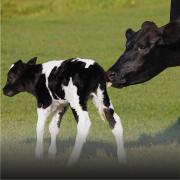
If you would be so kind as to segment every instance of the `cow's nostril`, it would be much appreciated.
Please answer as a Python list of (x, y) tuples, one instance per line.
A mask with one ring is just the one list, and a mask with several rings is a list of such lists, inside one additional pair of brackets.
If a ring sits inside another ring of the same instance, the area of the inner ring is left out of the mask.
[(110, 75), (111, 76), (115, 76), (115, 72), (111, 72)]
[(108, 79), (111, 81), (113, 81), (115, 77), (116, 73), (114, 71), (110, 71), (106, 74), (108, 75)]

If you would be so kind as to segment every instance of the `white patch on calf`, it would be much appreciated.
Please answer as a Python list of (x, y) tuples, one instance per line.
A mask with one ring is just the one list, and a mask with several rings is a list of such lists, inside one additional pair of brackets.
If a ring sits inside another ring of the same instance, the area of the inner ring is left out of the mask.
[(76, 137), (75, 145), (74, 147), (71, 155), (68, 162), (68, 165), (71, 165), (75, 163), (79, 159), (81, 151), (82, 151), (83, 144), (85, 143), (87, 136), (88, 135), (91, 123), (89, 117), (88, 112), (83, 110), (79, 102), (79, 97), (77, 93), (77, 87), (73, 84), (72, 79), (71, 77), (67, 86), (63, 86), (63, 88), (65, 92), (65, 98), (69, 101), (71, 108), (73, 108), (76, 112), (78, 116), (77, 134)]
[(68, 165), (72, 165), (77, 162), (80, 156), (83, 146), (86, 141), (87, 136), (88, 136), (91, 124), (91, 122), (89, 118), (88, 112), (85, 111), (80, 115), (77, 127), (77, 133), (74, 147), (72, 152), (68, 161)]
[(79, 97), (77, 93), (77, 87), (73, 84), (72, 80), (71, 76), (69, 82), (67, 86), (62, 86), (63, 89), (65, 93), (65, 99), (68, 100), (72, 108), (79, 112), (83, 111), (82, 110), (82, 108), (79, 103)]
[(63, 60), (52, 60), (54, 61), (50, 61), (42, 64), (43, 69), (42, 72), (42, 73), (46, 75), (46, 77), (50, 77), (49, 76), (53, 68), (57, 66), (58, 67), (62, 64)]
[(103, 103), (102, 102), (95, 93), (92, 93), (93, 96), (92, 101), (95, 106), (98, 110), (101, 118), (104, 122), (105, 120), (105, 118), (103, 108)]
[(95, 61), (90, 59), (85, 59), (77, 58), (73, 60), (72, 61), (72, 62), (79, 61), (85, 63), (85, 68), (90, 68), (88, 67), (92, 65), (96, 62)]
[(97, 89), (97, 93), (95, 94), (97, 94), (97, 98), (98, 106), (97, 106), (101, 117), (104, 121), (105, 116), (104, 111), (104, 109), (108, 108), (104, 106), (104, 101), (103, 103), (104, 99), (104, 96), (103, 91), (100, 87), (100, 84)]
[(36, 130), (37, 135), (36, 150), (36, 158), (41, 159), (43, 158), (43, 139), (44, 131), (45, 123), (47, 119), (51, 112), (49, 107), (45, 109), (41, 108), (38, 108), (37, 110), (38, 118)]
[(113, 116), (116, 122), (114, 128), (113, 127), (112, 132), (115, 138), (117, 146), (117, 153), (118, 159), (120, 163), (125, 163), (126, 161), (126, 156), (124, 148), (123, 135), (123, 129), (120, 118), (115, 112), (113, 115)]
[(52, 120), (49, 125), (49, 131), (51, 135), (51, 143), (49, 149), (48, 154), (51, 159), (54, 159), (56, 155), (57, 150), (56, 145), (56, 137), (59, 131), (58, 125), (59, 119), (59, 112), (56, 112), (53, 117)]

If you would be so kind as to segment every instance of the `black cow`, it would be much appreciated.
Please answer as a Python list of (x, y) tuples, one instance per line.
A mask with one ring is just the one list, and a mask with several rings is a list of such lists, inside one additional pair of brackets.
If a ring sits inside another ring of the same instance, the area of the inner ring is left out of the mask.
[(110, 82), (111, 82), (113, 87), (120, 88), (127, 86), (144, 82), (152, 78), (161, 72), (165, 69), (169, 67), (178, 66), (180, 65), (180, 20), (176, 20), (178, 21), (171, 22), (164, 26), (159, 28), (157, 26), (154, 22), (147, 21), (142, 24), (141, 29), (136, 32), (129, 28), (126, 32), (126, 48), (124, 52), (113, 66), (108, 70), (107, 75)]

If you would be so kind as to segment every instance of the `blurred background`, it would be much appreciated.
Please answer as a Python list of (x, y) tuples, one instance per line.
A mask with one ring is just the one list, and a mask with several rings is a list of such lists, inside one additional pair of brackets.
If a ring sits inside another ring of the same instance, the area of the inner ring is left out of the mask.
[[(110, 11), (108, 12), (115, 11), (124, 10), (128, 8), (136, 9), (139, 8), (143, 8), (147, 7), (150, 8), (149, 10), (155, 9), (154, 8), (153, 4), (157, 6), (162, 6), (162, 3), (156, 3), (156, 1), (149, 1), (145, 2), (142, 0), (90, 0), (92, 1), (86, 0), (44, 0), (46, 1), (40, 0), (36, 1), (24, 0), (3, 0), (2, 3), (3, 8), (2, 9), (2, 16), (4, 17), (21, 16), (39, 16), (51, 14), (58, 14), (60, 15), (64, 13), (75, 12), (88, 13), (97, 12)], [(165, 4), (169, 4), (171, 3), (167, 0)]]
[[(108, 88), (108, 90), (116, 111), (122, 119), (124, 130), (125, 145), (127, 154), (128, 161), (126, 165), (119, 165), (116, 156), (116, 148), (114, 139), (107, 123), (102, 122), (96, 110), (90, 101), (88, 108), (92, 124), (91, 130), (78, 165), (70, 170), (65, 168), (66, 163), (74, 144), (76, 132), (76, 124), (70, 111), (64, 116), (57, 142), (58, 151), (57, 158), (54, 162), (49, 161), (47, 157), (47, 152), (50, 141), (50, 137), (47, 123), (45, 137), (45, 160), (41, 162), (35, 160), (34, 155), (36, 136), (36, 100), (31, 95), (24, 93), (11, 98), (6, 97), (1, 94), (1, 137), (2, 177), (39, 177), (179, 177), (180, 155), (180, 95), (179, 91), (180, 85), (180, 74), (179, 67), (168, 69), (153, 79), (146, 83), (121, 89)], [(1, 0), (1, 84), (4, 85), (6, 81), (6, 75), (11, 64), (20, 59), (26, 61), (33, 57), (37, 56), (39, 64), (54, 59), (65, 59), (73, 57), (78, 57), (94, 59), (107, 70), (116, 61), (123, 51), (125, 46), (125, 30), (130, 27), (137, 31), (143, 22), (147, 20), (154, 21), (159, 27), (169, 22), (170, 13), (170, 0), (86, 0)]]

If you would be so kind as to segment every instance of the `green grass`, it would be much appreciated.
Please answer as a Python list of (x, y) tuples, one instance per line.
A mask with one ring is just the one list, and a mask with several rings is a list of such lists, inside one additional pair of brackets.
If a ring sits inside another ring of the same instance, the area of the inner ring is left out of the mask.
[[(110, 0), (83, 1), (81, 0), (37, 1), (5, 0), (2, 3), (2, 18), (1, 22), (2, 28), (1, 69), (1, 84), (4, 85), (6, 80), (6, 74), (11, 64), (19, 59), (26, 60), (37, 55), (40, 63), (53, 59), (64, 59), (74, 57), (82, 57), (94, 59), (106, 69), (112, 65), (124, 50), (124, 44), (125, 40), (124, 33), (127, 28), (131, 27), (136, 30), (139, 28), (144, 20), (154, 20), (159, 26), (165, 24), (169, 19), (169, 1), (159, 0), (158, 3), (154, 0), (149, 1), (135, 0), (135, 5), (132, 1)], [(179, 91), (180, 83), (180, 72), (178, 67), (166, 70), (152, 80), (140, 85), (132, 86), (120, 90), (111, 88), (108, 90), (116, 111), (121, 118), (124, 128), (124, 135), (128, 161), (127, 168), (134, 169), (137, 165), (150, 168), (162, 165), (171, 165), (174, 169), (178, 167), (180, 162), (178, 158), (180, 150), (180, 95)], [(1, 96), (1, 142), (2, 164), (4, 168), (11, 167), (15, 164), (27, 164), (33, 168), (38, 167), (48, 168), (51, 164), (54, 167), (64, 167), (68, 157), (72, 149), (76, 132), (76, 124), (70, 111), (64, 116), (60, 132), (58, 136), (58, 151), (57, 160), (49, 165), (39, 163), (34, 160), (34, 153), (36, 136), (35, 132), (37, 115), (36, 114), (36, 100), (30, 94), (20, 94), (12, 98)], [(107, 123), (103, 123), (94, 107), (89, 103), (89, 112), (92, 123), (92, 127), (82, 154), (79, 165), (80, 168), (85, 167), (93, 168), (100, 167), (101, 165), (114, 167), (118, 165), (115, 153), (115, 142)], [(47, 154), (49, 139), (48, 127), (47, 125), (45, 137), (45, 153)]]

